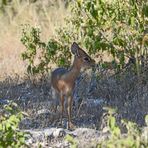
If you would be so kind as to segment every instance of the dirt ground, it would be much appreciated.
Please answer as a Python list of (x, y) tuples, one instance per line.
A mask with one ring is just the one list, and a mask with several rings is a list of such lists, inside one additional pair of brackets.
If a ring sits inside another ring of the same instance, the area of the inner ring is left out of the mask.
[[(101, 127), (103, 112), (104, 114), (103, 107), (105, 106), (114, 107), (117, 111), (117, 118), (119, 121), (123, 118), (135, 122), (140, 126), (144, 126), (144, 118), (147, 113), (148, 115), (148, 72), (146, 68), (143, 74), (142, 72), (140, 78), (132, 72), (130, 70), (125, 72), (123, 71), (120, 73), (115, 75), (111, 75), (107, 72), (102, 71), (98, 68), (95, 73), (89, 72), (84, 73), (78, 78), (75, 89), (73, 107), (73, 121), (77, 127), (86, 127), (100, 129)], [(58, 110), (55, 114), (54, 108), (55, 98), (53, 98), (50, 83), (50, 75), (49, 75), (41, 79), (32, 80), (29, 76), (24, 79), (19, 78), (21, 77), (16, 77), (12, 79), (10, 77), (0, 82), (0, 99), (1, 103), (8, 100), (12, 100), (18, 104), (21, 110), (27, 112), (29, 116), (25, 120), (21, 126), (22, 129), (38, 128), (55, 127), (59, 127), (60, 107), (59, 105)], [(63, 127), (66, 128), (67, 117), (65, 112), (65, 117), (63, 123)]]

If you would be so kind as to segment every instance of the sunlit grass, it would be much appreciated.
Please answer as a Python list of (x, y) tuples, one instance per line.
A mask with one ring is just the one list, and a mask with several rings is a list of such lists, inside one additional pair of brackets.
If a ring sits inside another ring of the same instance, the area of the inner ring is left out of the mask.
[(66, 25), (64, 23), (64, 18), (70, 13), (61, 0), (57, 1), (58, 2), (45, 0), (43, 1), (39, 0), (35, 3), (29, 3), (29, 1), (22, 1), (21, 3), (17, 0), (18, 1), (14, 1), (9, 5), (5, 6), (5, 13), (0, 12), (0, 66), (0, 79), (1, 79), (6, 76), (16, 74), (22, 75), (25, 71), (25, 64), (20, 58), (20, 54), (23, 50), (24, 48), (21, 43), (20, 40), (22, 25), (25, 24), (29, 24), (32, 26), (36, 26), (40, 28), (42, 32), (41, 36), (42, 40), (46, 42), (50, 38), (55, 35), (55, 31), (58, 27)]

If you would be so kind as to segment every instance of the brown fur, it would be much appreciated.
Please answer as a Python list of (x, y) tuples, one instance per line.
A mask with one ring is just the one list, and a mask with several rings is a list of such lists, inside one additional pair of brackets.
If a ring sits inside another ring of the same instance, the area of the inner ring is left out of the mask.
[(53, 71), (51, 77), (51, 83), (53, 87), (56, 91), (59, 94), (62, 107), (61, 110), (61, 121), (62, 123), (62, 119), (64, 110), (64, 102), (65, 98), (63, 97), (66, 97), (68, 102), (68, 128), (70, 128), (72, 127), (71, 118), (72, 98), (73, 92), (76, 80), (79, 75), (82, 68), (89, 68), (95, 65), (95, 61), (83, 50), (79, 47), (77, 43), (74, 42), (71, 47), (71, 51), (74, 55), (74, 60), (72, 65), (70, 69), (68, 70), (67, 70), (63, 68), (58, 68)]

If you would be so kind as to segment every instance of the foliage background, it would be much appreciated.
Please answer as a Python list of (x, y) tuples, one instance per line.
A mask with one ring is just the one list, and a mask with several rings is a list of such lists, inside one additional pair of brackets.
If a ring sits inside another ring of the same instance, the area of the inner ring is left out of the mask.
[[(123, 68), (129, 62), (136, 63), (136, 69), (139, 74), (140, 70), (139, 64), (140, 66), (147, 57), (147, 19), (148, 15), (147, 13), (148, 5), (146, 0), (142, 1), (135, 1), (131, 0), (125, 1), (116, 0), (110, 1), (101, 0), (85, 1), (81, 0), (75, 1), (61, 0), (49, 1), (45, 0), (44, 2), (37, 0), (33, 1), (29, 0), (21, 1), (22, 0), (12, 1), (5, 0), (0, 2), (0, 20), (1, 32), (0, 39), (1, 41), (0, 45), (1, 53), (0, 57), (1, 63), (0, 67), (1, 71), (1, 78), (6, 75), (23, 74), (28, 63), (24, 64), (19, 56), (25, 49), (19, 40), (22, 35), (21, 29), (24, 28), (23, 24), (30, 24), (31, 27), (37, 27), (41, 31), (40, 36), (40, 41), (46, 44), (46, 58), (41, 61), (37, 58), (41, 51), (39, 48), (36, 53), (36, 63), (40, 66), (48, 63), (50, 61), (48, 68), (53, 64), (68, 66), (69, 65), (71, 56), (69, 50), (71, 43), (75, 40), (93, 56), (103, 67), (119, 69)], [(55, 48), (54, 51), (50, 51), (50, 47)], [(105, 60), (111, 63), (104, 63)], [(51, 54), (55, 58), (51, 59)], [(56, 46), (52, 45), (55, 41)], [(66, 52), (66, 58), (64, 57)], [(15, 65), (11, 63), (16, 63)]]
[[(101, 0), (94, 0), (92, 1), (77, 1), (69, 3), (71, 14), (65, 19), (66, 27), (59, 27), (56, 32), (55, 36), (49, 40), (47, 44), (40, 41), (39, 30), (35, 28), (23, 30), (23, 33), (21, 41), (26, 47), (27, 51), (23, 53), (23, 60), (29, 60), (28, 72), (35, 73), (43, 72), (45, 68), (47, 70), (49, 62), (53, 62), (58, 65), (65, 66), (69, 66), (71, 57), (69, 48), (73, 41), (77, 42), (83, 47), (87, 49), (90, 55), (100, 56), (99, 63), (104, 68), (108, 66), (104, 61), (106, 61), (101, 57), (105, 54), (108, 54), (111, 59), (110, 63), (115, 70), (119, 70), (123, 68), (129, 64), (129, 63), (133, 63), (135, 67), (134, 68), (139, 75), (141, 71), (141, 66), (143, 66), (148, 56), (148, 49), (147, 51), (148, 43), (147, 27), (148, 21), (147, 15), (148, 7), (146, 1), (139, 2), (131, 1), (125, 1), (115, 0), (111, 1)], [(37, 66), (34, 63), (38, 48), (43, 50), (42, 57), (45, 59), (40, 58), (40, 62)]]

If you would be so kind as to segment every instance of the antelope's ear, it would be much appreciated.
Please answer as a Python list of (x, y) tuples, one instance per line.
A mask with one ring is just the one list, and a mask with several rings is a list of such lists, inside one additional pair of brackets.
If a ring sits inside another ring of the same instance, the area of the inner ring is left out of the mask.
[(79, 48), (80, 48), (76, 42), (73, 42), (72, 46), (71, 47), (71, 51), (74, 55), (79, 56)]

